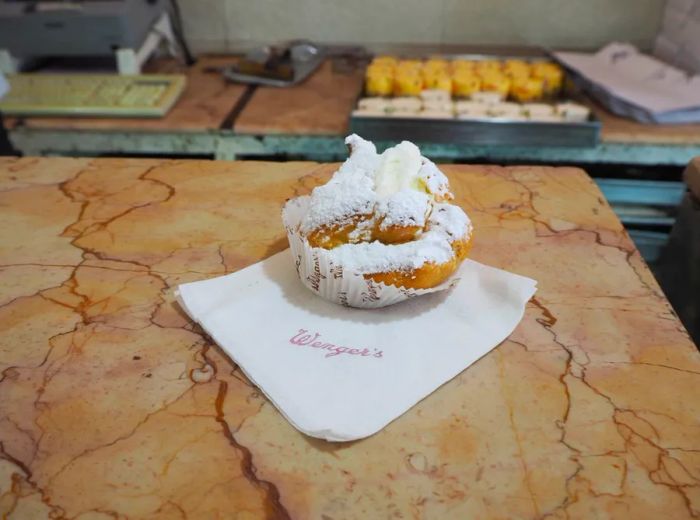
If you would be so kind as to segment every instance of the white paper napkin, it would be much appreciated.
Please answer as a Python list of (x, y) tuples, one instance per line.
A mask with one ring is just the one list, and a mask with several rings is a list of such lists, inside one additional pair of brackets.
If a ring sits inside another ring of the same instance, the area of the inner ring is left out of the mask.
[(250, 267), (229, 275), (179, 286), (178, 299), (188, 314), (197, 321), (296, 428), (308, 435), (332, 441), (350, 441), (372, 435), (494, 348), (511, 333), (523, 316), (525, 305), (537, 288), (534, 280), (467, 260), (459, 269), (460, 281), (453, 289), (417, 297), (395, 305), (379, 309), (346, 308), (321, 299), (302, 285), (297, 276), (290, 252), (286, 250)]

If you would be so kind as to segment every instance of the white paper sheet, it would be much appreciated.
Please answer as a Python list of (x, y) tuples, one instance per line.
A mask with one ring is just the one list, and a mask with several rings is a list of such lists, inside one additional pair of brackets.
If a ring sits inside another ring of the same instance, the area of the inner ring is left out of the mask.
[(374, 434), (495, 347), (511, 333), (523, 316), (525, 305), (536, 290), (534, 280), (467, 260), (459, 269), (460, 281), (453, 289), (418, 297), (382, 309), (358, 309), (343, 307), (321, 299), (302, 285), (297, 276), (290, 252), (286, 250), (250, 267), (226, 276), (182, 285), (178, 289), (178, 299), (188, 314), (196, 320), (297, 429), (311, 436), (333, 441), (350, 441)]
[(682, 71), (652, 57), (641, 53), (631, 45), (616, 43), (612, 43), (594, 54), (567, 52), (555, 52), (555, 57), (567, 66), (575, 70), (599, 88), (603, 89), (611, 95), (652, 113), (660, 113), (685, 110), (700, 109), (700, 75), (690, 76)]
[(0, 100), (2, 99), (5, 94), (9, 91), (9, 84), (1, 72), (0, 75)]

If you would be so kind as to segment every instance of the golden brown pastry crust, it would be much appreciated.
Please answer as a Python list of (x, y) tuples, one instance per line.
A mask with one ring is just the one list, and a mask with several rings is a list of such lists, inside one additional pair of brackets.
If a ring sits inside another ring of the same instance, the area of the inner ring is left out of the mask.
[(467, 256), (472, 246), (472, 237), (468, 236), (456, 241), (452, 243), (452, 247), (455, 254), (452, 260), (441, 264), (427, 263), (419, 268), (408, 271), (394, 271), (382, 273), (364, 274), (365, 279), (371, 279), (376, 282), (411, 289), (425, 289), (434, 287), (446, 281), (457, 269), (461, 263)]

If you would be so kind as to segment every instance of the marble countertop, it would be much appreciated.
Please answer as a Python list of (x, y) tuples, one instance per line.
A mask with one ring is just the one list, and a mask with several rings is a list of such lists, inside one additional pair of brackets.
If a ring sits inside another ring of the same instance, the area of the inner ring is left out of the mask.
[(319, 519), (416, 518), (688, 518), (700, 516), (700, 357), (625, 231), (591, 179), (577, 168), (445, 166), (459, 203), (476, 223), (473, 259), (538, 279), (540, 288), (516, 331), (501, 345), (372, 438), (338, 445), (309, 438), (295, 430), (206, 336), (186, 318), (174, 302), (172, 290), (177, 284), (232, 272), (287, 247), (279, 213), (283, 201), (324, 181), (334, 166), (305, 163), (27, 158), (0, 161), (0, 518), (68, 518), (75, 519), (280, 518)]

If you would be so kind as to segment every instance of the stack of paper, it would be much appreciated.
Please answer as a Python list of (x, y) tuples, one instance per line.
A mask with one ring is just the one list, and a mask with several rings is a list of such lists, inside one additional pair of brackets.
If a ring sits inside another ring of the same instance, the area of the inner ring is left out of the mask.
[(574, 79), (581, 87), (614, 113), (643, 122), (656, 123), (679, 123), (700, 122), (700, 75), (691, 75), (640, 52), (633, 46), (626, 44), (612, 43), (594, 54), (566, 52), (555, 52), (555, 57), (565, 66), (574, 72)]

